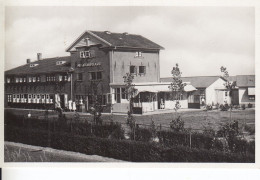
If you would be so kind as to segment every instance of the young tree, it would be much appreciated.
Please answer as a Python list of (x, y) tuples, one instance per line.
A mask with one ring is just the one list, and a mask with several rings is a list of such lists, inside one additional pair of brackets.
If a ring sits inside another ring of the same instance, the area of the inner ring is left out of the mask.
[(177, 63), (175, 68), (174, 66), (171, 72), (171, 73), (173, 77), (171, 85), (169, 87), (172, 92), (172, 97), (174, 102), (175, 100), (175, 108), (174, 108), (176, 112), (178, 112), (176, 111), (180, 108), (180, 104), (179, 101), (182, 94), (184, 90), (184, 88), (186, 84), (182, 82), (181, 78), (181, 74), (182, 74), (178, 65)]
[(226, 89), (228, 92), (230, 100), (230, 124), (231, 122), (231, 115), (233, 103), (233, 100), (232, 95), (235, 88), (236, 84), (233, 80), (233, 82), (229, 80), (229, 74), (226, 67), (222, 66), (221, 65), (220, 71), (221, 69), (222, 76), (221, 76), (225, 81), (224, 85), (226, 88)]
[(182, 74), (179, 67), (178, 62), (175, 67), (174, 66), (171, 72), (171, 73), (173, 77), (171, 85), (169, 87), (172, 93), (172, 100), (175, 101), (175, 108), (174, 106), (175, 114), (175, 119), (172, 120), (171, 125), (171, 129), (178, 130), (178, 131), (184, 128), (184, 123), (179, 115), (177, 118), (177, 112), (178, 110), (181, 106), (179, 102), (180, 99), (186, 85), (186, 84), (182, 82), (181, 78), (181, 74)]
[(101, 116), (103, 111), (102, 100), (102, 93), (103, 93), (102, 91), (100, 96), (99, 92), (99, 88), (98, 88), (100, 81), (92, 81), (90, 87), (91, 93), (93, 104), (93, 106), (89, 109), (91, 110), (91, 114), (93, 114), (93, 118), (94, 124), (102, 124), (102, 120)]
[[(133, 114), (133, 99), (136, 93), (136, 90), (133, 83), (134, 77), (132, 74), (128, 73), (125, 74), (127, 75), (123, 76), (125, 85), (125, 93), (129, 102), (129, 108), (127, 120), (127, 123), (130, 127), (131, 131), (132, 131), (134, 135), (135, 133), (135, 120), (132, 114)], [(135, 135), (134, 136), (135, 138)]]

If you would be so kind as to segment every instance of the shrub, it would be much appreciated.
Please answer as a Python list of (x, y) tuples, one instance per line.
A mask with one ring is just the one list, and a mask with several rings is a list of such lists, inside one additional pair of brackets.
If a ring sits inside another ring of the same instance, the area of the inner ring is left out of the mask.
[(223, 111), (228, 111), (229, 107), (228, 104), (224, 104), (224, 106), (222, 103), (219, 107), (220, 110)]
[(176, 146), (190, 146), (190, 144), (192, 148), (198, 148), (211, 149), (212, 147), (213, 136), (204, 135), (199, 133), (193, 133), (191, 134), (187, 132), (181, 132), (163, 131), (159, 131), (158, 134), (159, 142), (165, 146), (169, 147)]
[(170, 123), (170, 128), (175, 131), (180, 132), (178, 131), (183, 131), (184, 129), (184, 122), (181, 117), (182, 116), (178, 116), (177, 118), (172, 120)]
[(241, 107), (242, 110), (245, 110), (246, 108), (245, 104), (242, 104)]
[(255, 129), (254, 125), (253, 127), (246, 124), (244, 128), (245, 131), (249, 132), (250, 135), (254, 135), (255, 133)]
[(44, 147), (49, 146), (56, 149), (60, 149), (70, 151), (78, 152), (91, 155), (93, 154), (108, 157), (129, 161), (138, 162), (255, 162), (254, 155), (225, 153), (209, 150), (192, 148), (180, 146), (176, 146), (169, 148), (157, 145), (156, 143), (140, 142), (135, 141), (119, 140), (107, 139), (95, 137), (88, 137), (63, 133), (52, 132), (48, 134), (49, 132), (30, 129), (24, 129), (16, 127), (8, 126), (5, 132), (5, 140), (40, 146)]
[(131, 131), (129, 135), (130, 135), (130, 139), (133, 140), (139, 141), (148, 142), (152, 139), (153, 135), (152, 131), (149, 129), (144, 128), (140, 128), (139, 125), (136, 125), (136, 127), (134, 131)]
[(248, 105), (248, 108), (252, 108), (253, 106), (250, 102)]

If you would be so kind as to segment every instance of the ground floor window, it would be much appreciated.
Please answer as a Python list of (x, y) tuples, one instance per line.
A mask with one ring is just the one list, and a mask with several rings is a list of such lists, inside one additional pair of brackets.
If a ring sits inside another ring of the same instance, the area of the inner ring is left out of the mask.
[(13, 95), (9, 94), (7, 96), (7, 102), (12, 102), (12, 96)]

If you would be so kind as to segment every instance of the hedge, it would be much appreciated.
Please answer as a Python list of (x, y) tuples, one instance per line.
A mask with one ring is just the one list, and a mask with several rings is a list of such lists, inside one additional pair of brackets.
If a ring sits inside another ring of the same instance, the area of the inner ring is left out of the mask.
[(98, 137), (107, 138), (111, 136), (114, 138), (119, 139), (124, 139), (124, 131), (119, 123), (113, 123), (113, 122), (100, 125), (93, 124), (86, 122), (78, 122), (72, 119), (61, 118), (57, 119), (49, 119), (48, 121), (44, 119), (28, 118), (26, 117), (13, 115), (12, 113), (6, 113), (5, 116), (5, 124), (9, 126), (12, 126), (24, 128), (29, 128), (48, 131), (49, 130), (53, 132), (61, 132), (77, 134), (78, 135), (91, 136), (93, 135)]
[(5, 131), (5, 140), (46, 147), (48, 146), (52, 148), (78, 152), (91, 155), (93, 154), (107, 157), (136, 162), (251, 162), (255, 162), (255, 158), (254, 155), (244, 155), (232, 153), (225, 153), (211, 150), (191, 148), (182, 146), (177, 146), (169, 148), (161, 146), (155, 143), (133, 141), (127, 140), (123, 140), (107, 139), (95, 137), (89, 137), (64, 133), (52, 132), (48, 132), (40, 130), (26, 129), (15, 127), (10, 126), (6, 126)]

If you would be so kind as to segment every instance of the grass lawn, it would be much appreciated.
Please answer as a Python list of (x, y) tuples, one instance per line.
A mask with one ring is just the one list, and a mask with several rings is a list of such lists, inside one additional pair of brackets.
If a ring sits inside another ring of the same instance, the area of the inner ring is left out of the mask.
[[(191, 128), (195, 130), (202, 130), (204, 126), (210, 126), (214, 129), (217, 130), (220, 125), (229, 122), (230, 112), (226, 111), (213, 110), (211, 111), (186, 111), (178, 112), (178, 116), (180, 114), (185, 124), (185, 128)], [(151, 120), (153, 120), (157, 126), (161, 124), (164, 127), (169, 127), (169, 125), (174, 116), (174, 113), (163, 113), (165, 114), (160, 114), (146, 115), (134, 116), (138, 124), (147, 124), (147, 125), (151, 124)], [(246, 123), (253, 127), (255, 126), (255, 109), (247, 109), (245, 110), (236, 110), (232, 111), (232, 120), (237, 120), (239, 123), (239, 127)], [(103, 114), (102, 117), (104, 121), (110, 121), (112, 118), (114, 122), (126, 123), (127, 115), (117, 115)], [(28, 114), (28, 110), (19, 110), (9, 109), (8, 111), (14, 112), (15, 114), (24, 115)], [(44, 116), (44, 111), (31, 111), (32, 116)], [(81, 115), (81, 118), (91, 121), (94, 117), (91, 115)], [(49, 112), (50, 117), (57, 115), (57, 112)], [(65, 115), (68, 117), (73, 117), (73, 113)]]
[(118, 161), (110, 158), (105, 158), (100, 156), (92, 155), (86, 155), (73, 152), (69, 152), (60, 150), (55, 150), (54, 152), (50, 152), (45, 150), (41, 147), (36, 148), (38, 149), (32, 148), (28, 148), (10, 145), (5, 145), (4, 148), (4, 161), (7, 162), (109, 162)]

